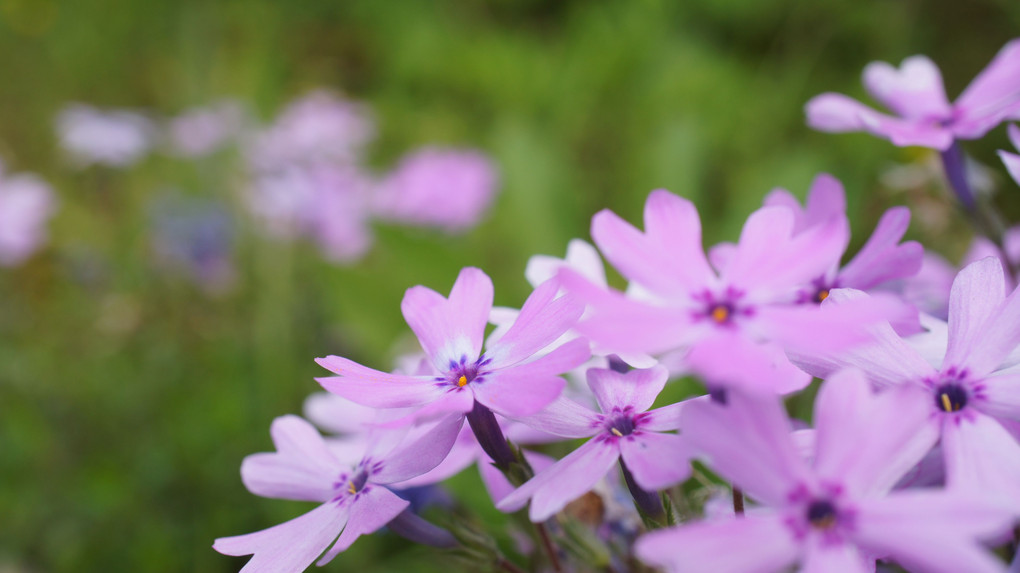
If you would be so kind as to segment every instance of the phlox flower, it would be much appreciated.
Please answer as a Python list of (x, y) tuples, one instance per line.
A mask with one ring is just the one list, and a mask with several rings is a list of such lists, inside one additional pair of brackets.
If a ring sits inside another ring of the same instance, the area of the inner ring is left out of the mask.
[(247, 160), (254, 170), (260, 172), (273, 171), (298, 166), (321, 165), (352, 165), (359, 159), (364, 147), (376, 134), (375, 124), (368, 111), (360, 104), (345, 100), (327, 91), (315, 91), (287, 105), (271, 126), (254, 135), (246, 151)]
[(649, 410), (668, 379), (668, 371), (661, 366), (648, 369), (632, 370), (626, 374), (607, 369), (588, 369), (588, 383), (598, 402), (600, 412), (591, 410), (566, 398), (561, 398), (539, 413), (521, 420), (534, 428), (568, 438), (591, 437), (584, 445), (538, 474), (502, 500), (496, 507), (505, 509), (518, 507), (524, 500), (531, 499), (529, 518), (535, 522), (544, 521), (594, 486), (619, 459), (628, 481), (633, 480), (643, 491), (654, 492), (684, 480), (690, 473), (686, 447), (680, 435), (665, 433), (679, 428), (682, 403)]
[(189, 109), (169, 121), (167, 128), (167, 138), (172, 153), (184, 158), (196, 158), (208, 155), (220, 149), (241, 133), (248, 121), (246, 110), (239, 102), (224, 100), (207, 107)]
[(446, 149), (435, 147), (427, 147), (415, 151), (402, 158), (397, 166), (379, 182), (373, 201), (375, 214), (381, 219), (417, 226), (436, 227), (452, 233), (464, 232), (478, 224), (495, 197), (499, 183), (498, 169), (484, 153), (472, 150)]
[[(691, 347), (710, 338), (738, 335), (755, 343), (772, 343), (783, 349), (843, 348), (860, 337), (858, 329), (890, 310), (881, 305), (836, 310), (796, 304), (798, 292), (813, 279), (824, 274), (845, 249), (848, 239), (847, 222), (839, 217), (794, 234), (795, 214), (791, 209), (777, 206), (763, 207), (748, 217), (739, 241), (716, 272), (702, 251), (700, 222), (694, 204), (667, 191), (652, 191), (645, 205), (645, 232), (640, 231), (605, 209), (592, 220), (592, 236), (604, 256), (632, 285), (626, 296), (598, 286), (569, 270), (560, 271), (560, 278), (567, 289), (589, 303), (589, 311), (577, 329), (601, 348), (618, 352), (658, 353)], [(772, 390), (786, 392), (810, 382), (805, 374), (792, 386)], [(776, 357), (794, 371), (780, 351)]]
[(302, 571), (318, 558), (317, 565), (323, 565), (348, 548), (359, 536), (373, 532), (387, 524), (399, 532), (404, 521), (413, 521), (419, 526), (428, 526), (405, 512), (410, 503), (392, 492), (389, 485), (427, 472), (443, 460), (452, 446), (463, 423), (463, 418), (450, 417), (433, 426), (421, 428), (394, 447), (392, 440), (378, 440), (356, 464), (351, 465), (338, 458), (312, 426), (297, 416), (284, 416), (274, 421), (271, 432), (277, 452), (250, 455), (244, 460), (241, 470), (242, 478), (249, 491), (263, 497), (320, 502), (320, 506), (297, 518), (255, 533), (217, 539), (212, 548), (226, 555), (254, 555), (241, 571), (246, 573), (267, 572)]
[(58, 114), (56, 125), (61, 145), (69, 154), (74, 162), (82, 167), (94, 164), (104, 165), (117, 168), (124, 168), (138, 161), (149, 152), (155, 140), (156, 130), (150, 119), (138, 113), (122, 110), (102, 111), (84, 104), (71, 104)]
[(408, 289), (401, 305), (402, 313), (438, 374), (413, 376), (386, 373), (368, 368), (345, 358), (334, 356), (317, 359), (317, 363), (337, 375), (317, 379), (326, 390), (362, 404), (378, 408), (416, 408), (415, 417), (429, 417), (452, 412), (466, 414), (481, 406), (504, 416), (517, 417), (533, 414), (559, 396), (566, 382), (558, 375), (586, 361), (590, 355), (587, 341), (577, 338), (540, 357), (534, 356), (573, 326), (584, 307), (570, 296), (558, 296), (558, 285), (552, 282), (541, 285), (527, 299), (515, 323), (502, 337), (483, 348), (483, 337), (493, 299), (492, 281), (480, 269), (466, 267), (460, 273), (447, 298), (422, 285)]
[(56, 209), (56, 200), (53, 192), (49, 185), (34, 175), (24, 174), (8, 176), (0, 164), (0, 266), (11, 266), (19, 264), (25, 260), (45, 242), (47, 236), (46, 223)]
[(866, 131), (889, 140), (897, 146), (916, 145), (946, 151), (956, 139), (977, 139), (1004, 120), (1020, 111), (1020, 40), (1014, 40), (1006, 44), (987, 67), (981, 72), (952, 104), (948, 102), (940, 72), (931, 60), (923, 56), (913, 56), (905, 59), (899, 69), (883, 62), (873, 62), (864, 68), (863, 83), (870, 94), (897, 115), (891, 116), (878, 112), (849, 97), (834, 93), (825, 93), (810, 100), (805, 107), (809, 126), (819, 130), (831, 132)]
[[(967, 266), (956, 276), (950, 295), (948, 325), (930, 317), (924, 322), (930, 333), (914, 340), (901, 338), (886, 324), (871, 329), (869, 344), (830, 355), (795, 359), (803, 368), (818, 376), (846, 366), (859, 367), (876, 387), (883, 389), (909, 386), (923, 391), (914, 397), (928, 412), (927, 417), (918, 422), (930, 435), (930, 445), (940, 438), (948, 485), (1005, 493), (1016, 511), (1020, 509), (1020, 444), (1003, 425), (1020, 419), (1020, 358), (1017, 354), (1020, 336), (1020, 290), (1006, 296), (1002, 266), (997, 259), (987, 258)], [(867, 296), (856, 291), (841, 291), (832, 300), (835, 305), (846, 299)]]
[(921, 390), (905, 386), (876, 396), (860, 372), (848, 371), (834, 375), (823, 385), (815, 404), (815, 448), (807, 462), (793, 442), (791, 424), (779, 400), (773, 396), (755, 396), (734, 392), (725, 405), (709, 401), (691, 404), (684, 410), (683, 435), (714, 471), (740, 488), (761, 505), (749, 507), (745, 515), (730, 515), (650, 533), (639, 539), (634, 549), (640, 559), (670, 571), (727, 573), (763, 573), (784, 571), (797, 562), (805, 573), (843, 573), (873, 571), (874, 557), (889, 558), (918, 572), (997, 572), (1004, 567), (976, 541), (1009, 531), (1011, 514), (992, 499), (950, 491), (889, 491), (893, 484), (925, 455), (930, 445), (924, 423), (929, 409), (913, 398)]
[[(924, 250), (920, 244), (914, 241), (900, 242), (910, 223), (910, 211), (905, 207), (894, 207), (884, 213), (874, 231), (865, 244), (849, 262), (841, 266), (838, 257), (825, 273), (811, 281), (810, 287), (801, 291), (800, 298), (805, 301), (822, 302), (833, 288), (851, 288), (867, 291), (881, 284), (915, 275), (920, 269)], [(766, 206), (786, 206), (795, 213), (794, 234), (814, 226), (827, 224), (832, 218), (846, 219), (846, 200), (843, 185), (831, 175), (821, 173), (813, 181), (803, 208), (793, 195), (783, 189), (773, 190), (764, 200)]]

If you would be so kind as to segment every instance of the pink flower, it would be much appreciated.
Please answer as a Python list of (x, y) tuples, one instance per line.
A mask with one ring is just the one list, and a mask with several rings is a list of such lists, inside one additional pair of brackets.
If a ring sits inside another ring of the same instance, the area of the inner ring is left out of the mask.
[[(1013, 179), (1020, 185), (1020, 155), (1005, 151), (999, 151), (999, 155)], [(1020, 128), (1015, 124), (1010, 124), (1007, 129), (1011, 143), (1013, 144), (1014, 148), (1020, 151)]]
[(930, 433), (922, 423), (929, 411), (912, 397), (920, 391), (909, 386), (875, 396), (861, 373), (850, 371), (835, 375), (823, 385), (815, 404), (816, 440), (811, 463), (805, 460), (791, 438), (791, 424), (778, 398), (734, 393), (725, 405), (709, 402), (692, 403), (684, 412), (683, 434), (713, 470), (762, 504), (741, 516), (723, 517), (650, 533), (639, 539), (634, 550), (642, 560), (670, 571), (732, 573), (784, 571), (797, 562), (805, 572), (864, 572), (872, 569), (875, 556), (890, 558), (914, 570), (937, 572), (1002, 572), (1003, 566), (977, 542), (1010, 529), (1010, 512), (992, 498), (958, 492), (915, 491), (887, 493), (897, 480), (924, 456), (930, 446)]
[(867, 131), (900, 146), (918, 145), (945, 151), (958, 139), (977, 139), (1006, 119), (1020, 111), (1020, 40), (1013, 40), (1007, 44), (952, 104), (948, 103), (939, 69), (925, 56), (915, 56), (905, 59), (898, 70), (885, 62), (873, 62), (864, 69), (863, 80), (866, 90), (898, 116), (891, 116), (876, 111), (847, 96), (834, 93), (825, 93), (810, 100), (806, 106), (808, 124), (815, 129), (831, 132)]
[(149, 152), (155, 140), (156, 129), (149, 119), (138, 113), (121, 110), (102, 111), (84, 104), (72, 104), (61, 111), (57, 118), (57, 129), (61, 144), (79, 166), (97, 164), (120, 168), (126, 167), (138, 161)]
[(422, 428), (394, 448), (385, 440), (378, 441), (353, 467), (338, 459), (313, 427), (297, 416), (284, 416), (274, 421), (271, 431), (277, 452), (251, 455), (245, 459), (241, 469), (242, 478), (249, 491), (263, 497), (320, 502), (320, 506), (299, 517), (268, 529), (249, 534), (217, 539), (212, 548), (226, 555), (254, 555), (242, 570), (247, 573), (302, 571), (321, 555), (317, 562), (321, 567), (352, 545), (359, 536), (373, 532), (388, 524), (397, 531), (404, 522), (415, 521), (420, 528), (422, 521), (405, 511), (410, 504), (390, 491), (390, 485), (427, 472), (440, 463), (450, 450), (463, 424), (463, 418), (448, 418), (433, 426)]
[(24, 261), (44, 243), (47, 236), (46, 223), (56, 209), (56, 200), (49, 185), (34, 175), (22, 174), (7, 177), (0, 165), (0, 266), (14, 266)]
[(170, 121), (167, 127), (169, 142), (173, 153), (182, 157), (193, 158), (205, 156), (216, 151), (225, 145), (243, 129), (247, 120), (245, 109), (237, 102), (225, 100), (207, 107), (190, 109)]
[(421, 226), (437, 227), (452, 233), (463, 232), (477, 225), (492, 202), (498, 187), (498, 173), (493, 161), (478, 151), (425, 147), (405, 156), (396, 168), (380, 182), (375, 200), (375, 212), (380, 219)]

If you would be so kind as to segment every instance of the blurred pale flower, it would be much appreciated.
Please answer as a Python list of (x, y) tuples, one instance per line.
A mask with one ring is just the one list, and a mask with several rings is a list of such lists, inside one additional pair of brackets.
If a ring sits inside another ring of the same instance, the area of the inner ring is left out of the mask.
[(45, 223), (55, 210), (56, 202), (54, 195), (49, 185), (34, 175), (22, 174), (7, 177), (0, 164), (0, 266), (12, 266), (18, 264), (27, 259), (47, 238)]
[(449, 232), (463, 232), (476, 225), (491, 203), (498, 187), (498, 172), (491, 160), (485, 155), (476, 151), (426, 147), (404, 157), (394, 171), (381, 181), (375, 201), (375, 209), (379, 218), (408, 224), (441, 228)]
[(83, 167), (92, 164), (99, 164), (114, 167), (126, 167), (140, 160), (152, 147), (155, 137), (155, 129), (151, 121), (139, 113), (121, 110), (102, 111), (84, 104), (71, 104), (59, 113), (57, 120), (57, 130), (61, 145), (78, 165)]
[[(1000, 156), (1011, 176), (1020, 184), (1020, 155), (1005, 151), (999, 151)], [(1008, 132), (1011, 142), (1016, 149), (1020, 152), (1020, 128), (1015, 124), (1008, 125)]]
[(326, 91), (315, 91), (289, 105), (279, 116), (273, 124), (256, 135), (247, 150), (248, 161), (256, 171), (274, 171), (294, 165), (315, 165), (323, 163), (352, 163), (358, 158), (362, 149), (375, 135), (375, 126), (368, 112), (362, 105), (342, 99)]
[(236, 281), (236, 272), (232, 263), (233, 233), (231, 217), (226, 207), (214, 201), (169, 195), (157, 198), (152, 204), (153, 234), (152, 241), (157, 260), (170, 269), (185, 273), (202, 287), (210, 291), (219, 292), (229, 289)]
[(205, 156), (218, 150), (224, 146), (244, 128), (247, 119), (244, 107), (236, 101), (224, 100), (205, 107), (190, 109), (170, 121), (167, 127), (168, 142), (172, 152), (176, 155), (187, 158), (195, 158)]

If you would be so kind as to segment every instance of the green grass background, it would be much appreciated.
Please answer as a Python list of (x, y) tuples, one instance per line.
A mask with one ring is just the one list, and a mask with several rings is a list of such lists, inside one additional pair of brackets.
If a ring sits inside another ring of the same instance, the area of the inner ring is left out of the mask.
[[(244, 491), (237, 469), (245, 454), (270, 449), (268, 426), (275, 416), (300, 412), (303, 397), (316, 390), (314, 357), (338, 353), (380, 368), (413, 342), (398, 310), (402, 292), (416, 283), (447, 292), (461, 266), (478, 265), (495, 279), (497, 304), (520, 305), (529, 290), (521, 274), (532, 253), (562, 254), (570, 237), (586, 237), (591, 214), (607, 207), (636, 222), (648, 190), (664, 186), (698, 203), (708, 242), (735, 238), (743, 219), (772, 187), (783, 186), (802, 196), (815, 172), (830, 171), (846, 183), (858, 246), (887, 205), (918, 201), (927, 213), (910, 234), (952, 257), (966, 249), (968, 231), (935, 188), (897, 195), (878, 184), (883, 169), (924, 155), (865, 136), (812, 133), (804, 124), (802, 106), (812, 95), (829, 90), (865, 97), (858, 78), (866, 62), (926, 53), (941, 65), (952, 98), (1020, 28), (1020, 5), (1011, 0), (936, 1), (760, 0), (623, 1), (207, 0), (0, 0), (0, 157), (12, 170), (39, 172), (56, 187), (61, 202), (48, 247), (19, 269), (0, 269), (0, 572), (120, 571), (232, 571), (245, 562), (212, 552), (213, 538), (264, 528), (304, 512), (309, 505), (261, 499)], [(247, 100), (266, 121), (287, 101), (319, 86), (339, 90), (372, 106), (382, 131), (370, 154), (379, 169), (418, 144), (435, 143), (483, 148), (502, 169), (503, 189), (487, 220), (459, 238), (393, 227), (376, 227), (377, 244), (362, 262), (346, 267), (330, 266), (310, 245), (275, 243), (242, 225), (237, 245), (238, 287), (226, 296), (209, 297), (184, 279), (157, 272), (148, 239), (147, 200), (165, 188), (229, 200), (229, 155), (192, 164), (155, 156), (123, 174), (72, 170), (57, 148), (52, 118), (69, 100), (170, 114), (226, 96)], [(449, 571), (441, 556), (382, 535), (363, 539), (325, 569), (335, 571)], [(1002, 128), (965, 148), (999, 173), (999, 204), (1012, 220), (1020, 220), (1020, 204), (993, 151), (1008, 145)], [(487, 501), (478, 479), (470, 472), (456, 480), (456, 496), (482, 506)]]

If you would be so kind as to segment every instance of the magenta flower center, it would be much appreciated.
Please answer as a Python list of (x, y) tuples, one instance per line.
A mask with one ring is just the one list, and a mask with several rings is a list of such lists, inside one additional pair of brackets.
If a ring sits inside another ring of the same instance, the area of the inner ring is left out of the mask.
[(720, 296), (707, 290), (699, 294), (692, 295), (695, 300), (700, 302), (705, 306), (693, 312), (695, 320), (706, 319), (720, 326), (730, 326), (737, 315), (752, 315), (753, 309), (739, 304), (739, 299), (743, 297), (744, 293), (729, 286)]
[(952, 383), (948, 383), (940, 386), (936, 389), (936, 407), (947, 413), (957, 412), (963, 409), (967, 405), (968, 399), (968, 393), (960, 384)]
[(454, 385), (458, 387), (463, 387), (472, 382), (484, 382), (484, 376), (488, 372), (483, 368), (491, 362), (491, 359), (486, 358), (484, 354), (472, 363), (469, 363), (466, 356), (462, 356), (459, 361), (450, 361), (449, 368), (446, 376), (439, 376), (434, 379), (439, 382), (446, 382)]

